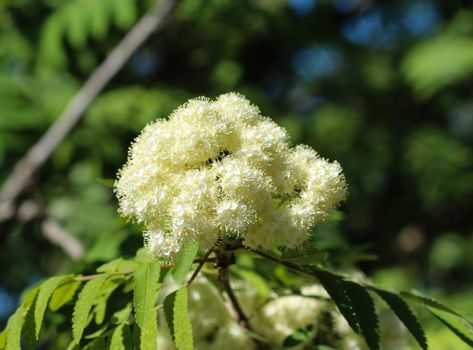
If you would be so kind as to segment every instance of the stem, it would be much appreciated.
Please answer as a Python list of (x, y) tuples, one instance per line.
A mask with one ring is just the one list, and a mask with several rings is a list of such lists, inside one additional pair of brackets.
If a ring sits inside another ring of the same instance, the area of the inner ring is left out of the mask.
[(188, 281), (186, 282), (185, 286), (189, 286), (194, 280), (198, 275), (200, 271), (204, 265), (208, 260), (210, 255), (213, 251), (213, 248), (210, 248), (204, 256), (200, 261), (198, 266), (194, 271), (192, 275)]
[(252, 327), (248, 321), (248, 317), (246, 316), (239, 303), (237, 298), (232, 289), (229, 281), (228, 272), (228, 268), (224, 267), (219, 269), (219, 273), (218, 277), (222, 284), (229, 298), (235, 312), (236, 312), (238, 319), (238, 323), (248, 330), (253, 331)]
[(296, 265), (289, 262), (285, 262), (263, 252), (256, 250), (252, 250), (250, 251), (268, 260), (276, 263), (286, 267), (291, 270), (302, 273), (307, 274), (312, 276), (312, 275), (303, 269), (302, 269)]

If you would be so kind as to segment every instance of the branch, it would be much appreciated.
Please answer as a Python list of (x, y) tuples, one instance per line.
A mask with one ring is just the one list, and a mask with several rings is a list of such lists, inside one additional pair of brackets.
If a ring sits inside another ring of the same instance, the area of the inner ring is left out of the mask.
[(155, 30), (161, 26), (175, 4), (175, 0), (163, 0), (158, 2), (146, 15), (142, 17), (115, 48), (100, 66), (96, 69), (70, 102), (60, 116), (39, 140), (16, 165), (0, 190), (0, 221), (5, 221), (15, 214), (13, 209), (15, 200), (29, 183), (35, 171), (39, 169), (51, 155), (55, 149), (74, 127), (80, 119), (87, 108), (108, 83), (124, 65), (133, 53)]

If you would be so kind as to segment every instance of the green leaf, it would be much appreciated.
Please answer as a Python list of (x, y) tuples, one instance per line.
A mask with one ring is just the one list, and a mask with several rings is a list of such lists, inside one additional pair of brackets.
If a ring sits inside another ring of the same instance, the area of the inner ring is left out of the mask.
[(86, 326), (89, 314), (92, 306), (96, 300), (96, 298), (99, 293), (102, 286), (108, 277), (107, 275), (102, 275), (97, 278), (89, 281), (85, 284), (83, 288), (79, 294), (78, 299), (74, 307), (72, 322), (73, 339), (76, 344), (79, 344), (84, 330)]
[(0, 333), (0, 349), (4, 349), (6, 345), (7, 335), (6, 331), (5, 330), (1, 332)]
[(343, 283), (348, 296), (351, 300), (351, 304), (361, 332), (365, 339), (368, 346), (371, 350), (375, 350), (379, 349), (379, 327), (377, 315), (375, 309), (373, 300), (365, 288), (358, 284), (351, 281), (344, 281)]
[(172, 337), (173, 341), (175, 341), (174, 332), (174, 307), (176, 295), (176, 291), (174, 291), (166, 296), (164, 302), (164, 313), (171, 337)]
[(253, 286), (259, 295), (264, 298), (268, 298), (270, 294), (270, 289), (267, 284), (265, 280), (258, 274), (250, 270), (239, 268), (233, 264), (230, 269), (244, 280), (248, 282), (252, 286)]
[(396, 293), (383, 290), (376, 288), (372, 288), (389, 306), (399, 319), (414, 337), (423, 350), (427, 350), (428, 346), (425, 334), (417, 318), (409, 307), (403, 299)]
[(119, 324), (126, 323), (128, 320), (131, 313), (132, 308), (132, 304), (128, 303), (124, 308), (115, 312), (112, 316), (111, 322), (114, 324)]
[(187, 288), (183, 287), (172, 293), (167, 296), (164, 303), (165, 316), (174, 342), (178, 350), (193, 350), (193, 339), (192, 328), (188, 314), (188, 303)]
[(21, 350), (20, 342), (21, 338), (22, 320), (22, 316), (23, 310), (20, 306), (13, 315), (9, 319), (7, 325), (5, 329), (6, 333), (6, 349), (11, 350)]
[(129, 326), (125, 324), (122, 324), (115, 328), (115, 329), (112, 335), (110, 343), (110, 349), (113, 350), (122, 350), (131, 349), (133, 348), (132, 344), (132, 340), (130, 331)]
[(68, 282), (61, 285), (56, 288), (51, 297), (49, 304), (49, 309), (52, 311), (56, 311), (66, 304), (72, 300), (75, 294), (81, 283), (80, 281), (76, 281), (71, 278)]
[(189, 242), (184, 248), (181, 252), (177, 258), (175, 263), (175, 267), (172, 273), (174, 279), (177, 284), (183, 284), (184, 280), (192, 266), (194, 260), (197, 254), (199, 246), (197, 242)]
[(287, 348), (296, 346), (309, 340), (310, 338), (310, 334), (313, 328), (313, 325), (308, 325), (297, 330), (293, 333), (284, 339), (283, 344), (283, 346)]
[(156, 349), (157, 327), (157, 312), (155, 305), (157, 299), (159, 287), (160, 265), (156, 262), (145, 264), (136, 269), (134, 273), (134, 298), (133, 300), (135, 312), (135, 319), (137, 324), (140, 328), (141, 349), (148, 349), (152, 350)]
[(125, 29), (132, 25), (136, 18), (136, 8), (133, 0), (113, 0), (113, 7), (115, 18), (115, 22), (118, 27)]
[(347, 321), (351, 328), (358, 334), (359, 327), (355, 312), (351, 304), (351, 300), (347, 294), (344, 287), (343, 282), (343, 277), (339, 276), (327, 271), (319, 269), (313, 269), (309, 272), (312, 274), (318, 279), (324, 288), (337, 306), (341, 313)]
[(136, 253), (135, 260), (136, 262), (144, 264), (148, 263), (152, 263), (156, 261), (156, 259), (147, 252), (145, 248), (139, 248)]
[(434, 317), (435, 317), (441, 322), (463, 341), (471, 347), (473, 347), (473, 329), (472, 325), (462, 318), (451, 314), (446, 312), (437, 311), (429, 307), (428, 308)]
[(107, 345), (106, 340), (104, 337), (100, 337), (90, 342), (85, 348), (84, 346), (84, 350), (102, 350), (107, 349)]
[(70, 276), (56, 276), (48, 279), (44, 282), (40, 286), (37, 298), (35, 310), (34, 315), (35, 326), (36, 332), (36, 338), (38, 339), (41, 328), (44, 315), (47, 306), (50, 298), (55, 289), (59, 286), (59, 284), (67, 278), (70, 278)]
[[(21, 342), (22, 328), (28, 313), (34, 303), (35, 303), (39, 288), (35, 288), (27, 293), (22, 303), (15, 312), (9, 319), (5, 329), (6, 339), (6, 349), (11, 350), (21, 350)], [(28, 324), (29, 329), (26, 331), (31, 332), (35, 325)]]
[(35, 309), (37, 298), (35, 298), (29, 309), (26, 314), (22, 329), (22, 338), (26, 349), (35, 349), (36, 341), (36, 334), (35, 317), (34, 319), (35, 313)]
[[(103, 5), (103, 1), (88, 0), (87, 5), (91, 9), (90, 14), (90, 28), (91, 34), (94, 38), (98, 40), (103, 39), (109, 26), (109, 17), (107, 13), (107, 6)], [(111, 181), (111, 186), (108, 187), (113, 187), (113, 179), (103, 179), (107, 181)]]
[(446, 312), (461, 318), (466, 319), (465, 317), (454, 310), (443, 304), (435, 300), (430, 297), (425, 296), (415, 291), (411, 292), (407, 292), (403, 291), (404, 292), (400, 292), (400, 294), (403, 298), (407, 299), (423, 304), (424, 306), (428, 306), (432, 308)]
[(422, 98), (427, 98), (446, 86), (457, 84), (470, 77), (473, 72), (473, 40), (467, 36), (444, 35), (436, 36), (429, 40), (423, 40), (407, 52), (406, 56), (403, 61), (401, 69), (407, 81)]
[(140, 265), (136, 261), (123, 259), (124, 258), (120, 258), (113, 260), (102, 265), (97, 268), (97, 272), (103, 273), (104, 272), (120, 272), (127, 271), (135, 269), (135, 268)]

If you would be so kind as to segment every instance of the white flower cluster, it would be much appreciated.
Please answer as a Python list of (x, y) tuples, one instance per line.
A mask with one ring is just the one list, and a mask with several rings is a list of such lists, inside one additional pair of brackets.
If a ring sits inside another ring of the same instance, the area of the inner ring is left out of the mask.
[(346, 186), (340, 165), (336, 162), (331, 163), (319, 157), (314, 150), (306, 146), (290, 147), (288, 133), (270, 119), (261, 115), (260, 111), (241, 95), (234, 93), (218, 96), (216, 101), (200, 98), (191, 100), (179, 108), (166, 120), (160, 119), (146, 127), (130, 148), (128, 161), (119, 172), (115, 187), (121, 213), (146, 225), (145, 240), (147, 248), (154, 256), (171, 261), (187, 241), (197, 241), (201, 246), (210, 247), (222, 236), (242, 237), (244, 246), (252, 248), (281, 246), (292, 248), (299, 246), (308, 239), (308, 231), (330, 213), (331, 209), (345, 198)]

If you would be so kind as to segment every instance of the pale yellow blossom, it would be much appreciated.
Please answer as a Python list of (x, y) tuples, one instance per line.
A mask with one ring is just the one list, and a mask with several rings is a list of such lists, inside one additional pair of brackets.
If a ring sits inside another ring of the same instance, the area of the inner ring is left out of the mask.
[(344, 199), (346, 186), (340, 164), (328, 162), (307, 146), (298, 146), (291, 148), (287, 131), (268, 118), (261, 115), (259, 109), (238, 93), (220, 95), (214, 102), (204, 98), (193, 99), (174, 111), (168, 119), (160, 119), (146, 126), (130, 148), (128, 161), (119, 172), (115, 187), (121, 214), (146, 225), (145, 244), (149, 252), (161, 259), (172, 260), (189, 241), (196, 241), (203, 247), (211, 247), (220, 238), (239, 236), (243, 239), (243, 244), (252, 248), (270, 248), (280, 246), (292, 248), (302, 245), (308, 238), (308, 234), (312, 227), (327, 217), (334, 206)]

